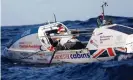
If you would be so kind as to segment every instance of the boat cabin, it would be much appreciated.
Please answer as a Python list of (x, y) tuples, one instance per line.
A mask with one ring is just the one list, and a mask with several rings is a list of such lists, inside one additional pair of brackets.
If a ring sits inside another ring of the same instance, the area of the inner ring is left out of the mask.
[(80, 49), (84, 48), (84, 46), (79, 40), (75, 38), (76, 37), (72, 35), (71, 32), (64, 24), (57, 22), (58, 23), (54, 23), (46, 25), (40, 27), (38, 31), (38, 35), (41, 42), (47, 51), (48, 48), (52, 48), (53, 51), (53, 47), (59, 50), (65, 50), (76, 49)]

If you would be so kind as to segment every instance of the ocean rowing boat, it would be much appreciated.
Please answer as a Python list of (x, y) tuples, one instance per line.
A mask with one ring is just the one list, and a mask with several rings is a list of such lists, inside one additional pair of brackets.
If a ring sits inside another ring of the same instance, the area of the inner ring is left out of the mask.
[[(56, 22), (56, 17), (54, 23), (50, 23), (39, 27), (40, 28), (33, 28), (26, 31), (21, 35), (16, 37), (10, 47), (6, 48), (4, 55), (6, 57), (10, 59), (24, 62), (33, 63), (49, 63), (47, 64), (56, 63), (66, 62), (73, 63), (86, 63), (100, 61), (105, 61), (113, 59), (117, 59), (119, 60), (126, 57), (130, 58), (133, 57), (133, 28), (126, 26), (118, 24), (114, 24), (102, 25), (101, 27), (95, 28), (91, 36), (90, 40), (88, 40), (87, 44), (85, 44), (81, 43), (78, 39), (75, 38), (75, 33), (77, 33), (77, 31), (72, 31), (69, 29), (63, 24), (59, 22)], [(103, 13), (103, 21), (104, 19), (104, 6), (107, 6), (107, 2), (102, 5)], [(85, 31), (88, 30), (87, 28)]]
[[(128, 54), (133, 53), (133, 28), (121, 25), (115, 24), (107, 25), (97, 28), (95, 28), (91, 37), (87, 44), (84, 44), (84, 47), (78, 47), (82, 44), (75, 43), (79, 45), (73, 48), (67, 48), (55, 50), (50, 50), (49, 48), (53, 45), (50, 40), (50, 37), (53, 41), (56, 38), (72, 38), (73, 34), (71, 34), (72, 32), (63, 24), (59, 22), (55, 22), (57, 23), (52, 23), (42, 26), (41, 26), (38, 28), (33, 28), (26, 31), (21, 35), (14, 39), (14, 43), (6, 50), (7, 52), (3, 55), (6, 57), (10, 59), (11, 59), (24, 62), (37, 63), (48, 63), (51, 61), (51, 63), (70, 62), (68, 63), (87, 63), (92, 62), (109, 60), (114, 59), (114, 58), (124, 54)], [(59, 24), (63, 25), (63, 27), (66, 31), (67, 35), (61, 35), (57, 33), (58, 29), (58, 25), (61, 25)], [(56, 45), (55, 49), (57, 47)], [(52, 58), (52, 62), (51, 59), (51, 57)], [(74, 43), (69, 43), (72, 44)]]

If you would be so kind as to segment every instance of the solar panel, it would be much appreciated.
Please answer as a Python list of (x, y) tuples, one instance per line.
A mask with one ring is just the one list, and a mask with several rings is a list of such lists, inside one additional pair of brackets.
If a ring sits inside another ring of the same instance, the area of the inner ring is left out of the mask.
[(109, 27), (109, 29), (110, 29), (122, 32), (130, 35), (131, 34), (133, 34), (133, 29), (131, 28), (130, 28), (123, 26), (115, 25), (117, 26)]

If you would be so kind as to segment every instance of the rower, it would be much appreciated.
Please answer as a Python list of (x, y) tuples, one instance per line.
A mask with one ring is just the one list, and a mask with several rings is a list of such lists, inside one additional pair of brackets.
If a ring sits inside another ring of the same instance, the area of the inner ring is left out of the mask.
[(80, 49), (84, 48), (84, 46), (77, 38), (76, 40), (76, 36), (67, 36), (68, 34), (65, 29), (64, 26), (63, 28), (61, 24), (58, 30), (58, 33), (63, 36), (64, 34), (64, 37), (60, 38), (59, 41), (58, 49), (62, 49), (60, 50), (64, 49), (62, 50), (66, 49), (64, 50), (73, 49)]
[(58, 50), (65, 50), (65, 48), (64, 44), (67, 43), (67, 42), (70, 38), (70, 36), (67, 36), (68, 34), (66, 30), (63, 26), (64, 25), (60, 24), (56, 27), (58, 27), (57, 33), (61, 36), (63, 36), (58, 38), (55, 40), (59, 42), (59, 43), (57, 47)]
[[(58, 28), (56, 32), (55, 33), (51, 33), (52, 31), (51, 32), (47, 32), (47, 35), (49, 40), (51, 44), (51, 45), (48, 49), (48, 50), (53, 51), (56, 49), (54, 48), (58, 48), (59, 50), (66, 49), (62, 46), (64, 45), (60, 45), (62, 44), (62, 41), (64, 41), (68, 42), (67, 41), (66, 37), (65, 40), (63, 37), (64, 40), (61, 40), (62, 39), (62, 37), (52, 38), (52, 36), (56, 35), (54, 34), (59, 34), (59, 36), (63, 36), (64, 37), (63, 35), (67, 35), (67, 31), (65, 29), (62, 24), (58, 24), (57, 27)], [(60, 43), (60, 39), (61, 41)], [(65, 32), (65, 33), (64, 34), (64, 32)], [(65, 42), (63, 42), (63, 43), (64, 43)]]

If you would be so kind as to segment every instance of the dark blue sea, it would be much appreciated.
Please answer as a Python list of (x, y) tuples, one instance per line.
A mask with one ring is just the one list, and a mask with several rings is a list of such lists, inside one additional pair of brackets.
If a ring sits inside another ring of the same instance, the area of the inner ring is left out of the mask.
[[(68, 63), (60, 64), (54, 64), (49, 67), (47, 65), (37, 64), (31, 64), (16, 62), (10, 60), (2, 56), (1, 57), (1, 79), (4, 80), (133, 80), (133, 59), (122, 60), (120, 61), (115, 60), (102, 62), (89, 63), (83, 64), (72, 64)], [(43, 25), (43, 23), (41, 24), (26, 25), (14, 26), (2, 26), (1, 29), (1, 53), (3, 56), (4, 52), (4, 48), (8, 46), (12, 43), (13, 39), (13, 37), (15, 37), (22, 34), (24, 31), (30, 28), (33, 28), (38, 27), (41, 25)], [(96, 22), (96, 18), (92, 18), (84, 21), (77, 20), (73, 21), (68, 20), (63, 22), (67, 27), (72, 29), (72, 28), (76, 29), (85, 28), (94, 28), (97, 26)], [(110, 19), (114, 22), (112, 23), (122, 24), (128, 26), (133, 27), (133, 18), (131, 17), (122, 17), (110, 16), (106, 16), (107, 19)], [(82, 41), (87, 41), (89, 38), (89, 36), (85, 35), (80, 35), (80, 37), (77, 37)]]

